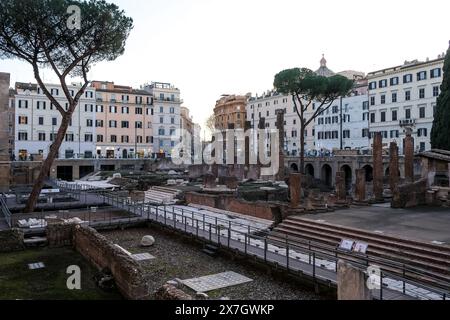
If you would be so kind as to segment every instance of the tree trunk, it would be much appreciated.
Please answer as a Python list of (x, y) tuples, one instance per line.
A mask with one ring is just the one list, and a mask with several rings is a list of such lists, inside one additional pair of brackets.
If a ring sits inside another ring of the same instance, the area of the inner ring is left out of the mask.
[(33, 188), (23, 213), (30, 213), (34, 212), (35, 207), (37, 203), (39, 196), (44, 185), (46, 179), (49, 175), (50, 170), (56, 157), (60, 147), (65, 137), (66, 132), (68, 128), (70, 120), (72, 115), (67, 113), (62, 117), (62, 121), (55, 140), (51, 146), (49, 153), (47, 157), (42, 164), (42, 166), (38, 177), (34, 184)]
[(305, 132), (304, 123), (302, 119), (301, 118), (300, 131), (300, 166), (299, 171), (301, 174), (305, 174), (305, 158), (304, 154), (305, 144)]

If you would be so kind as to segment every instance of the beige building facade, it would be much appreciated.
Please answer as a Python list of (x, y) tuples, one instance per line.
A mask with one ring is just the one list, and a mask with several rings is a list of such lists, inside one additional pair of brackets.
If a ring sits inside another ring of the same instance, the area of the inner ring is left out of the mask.
[(114, 82), (102, 81), (93, 81), (91, 85), (95, 88), (96, 96), (96, 121), (95, 125), (96, 129), (96, 135), (95, 139), (97, 156), (103, 158), (120, 158), (151, 157), (153, 153), (153, 125), (152, 121), (153, 115), (153, 99), (151, 94), (147, 91), (134, 89), (128, 86), (115, 85)]

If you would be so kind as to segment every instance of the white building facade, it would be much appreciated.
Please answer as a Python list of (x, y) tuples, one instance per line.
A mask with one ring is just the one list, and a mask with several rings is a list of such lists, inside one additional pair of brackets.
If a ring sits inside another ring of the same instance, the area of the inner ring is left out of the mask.
[(181, 139), (181, 105), (183, 102), (180, 96), (180, 90), (169, 83), (153, 82), (152, 83), (144, 86), (144, 91), (145, 90), (153, 95), (154, 110), (153, 119), (153, 141), (155, 154), (160, 157), (171, 157), (173, 149)]
[(324, 151), (331, 151), (338, 149), (358, 150), (365, 149), (369, 146), (369, 131), (368, 127), (369, 121), (369, 108), (367, 95), (354, 95), (352, 96), (339, 98), (322, 114), (315, 119), (315, 134), (314, 138), (315, 150)]
[[(62, 119), (61, 115), (57, 109), (43, 93), (37, 84), (16, 83), (15, 108), (15, 146), (14, 155), (17, 160), (26, 160), (40, 155), (44, 158), (48, 155), (50, 147), (55, 138)], [(58, 158), (92, 158), (95, 154), (95, 107), (96, 103), (95, 96), (95, 89), (89, 87), (83, 96), (82, 96), (74, 113), (64, 141), (60, 148)], [(68, 108), (68, 103), (61, 86), (48, 84), (46, 86), (56, 100), (60, 103), (63, 108)], [(67, 87), (73, 96), (77, 93), (80, 87), (75, 85)]]
[(412, 133), (416, 152), (427, 150), (431, 148), (430, 139), (437, 97), (439, 96), (443, 73), (444, 56), (440, 56), (436, 59), (424, 62), (415, 61), (407, 62), (403, 65), (368, 73), (369, 89), (369, 112), (370, 135), (372, 138), (375, 132), (382, 132), (384, 147), (388, 146), (390, 142), (397, 141), (401, 153), (403, 150), (403, 140), (410, 129)]

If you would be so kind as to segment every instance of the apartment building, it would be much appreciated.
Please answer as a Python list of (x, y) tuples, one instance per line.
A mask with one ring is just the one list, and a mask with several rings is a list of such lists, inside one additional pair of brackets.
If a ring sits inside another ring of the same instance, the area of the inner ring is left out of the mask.
[[(19, 160), (33, 159), (47, 156), (51, 145), (55, 138), (62, 119), (61, 115), (56, 108), (44, 94), (39, 86), (35, 84), (25, 83), (16, 83), (14, 103), (15, 111), (15, 132), (14, 157)], [(94, 124), (96, 120), (95, 107), (95, 88), (89, 88), (80, 99), (72, 118), (64, 140), (60, 148), (58, 158), (92, 158), (95, 153), (95, 145), (94, 138), (96, 134), (96, 129)], [(51, 84), (47, 84), (46, 87), (63, 108), (68, 109), (69, 104), (60, 85)], [(77, 93), (82, 85), (74, 84), (67, 87), (73, 97)]]
[(153, 152), (155, 157), (171, 157), (173, 149), (180, 141), (181, 137), (180, 133), (181, 123), (181, 105), (183, 102), (180, 97), (180, 90), (170, 83), (155, 82), (143, 86), (143, 90), (151, 94), (154, 100), (153, 131)]
[(216, 101), (216, 104), (214, 109), (215, 125), (216, 130), (224, 130), (228, 129), (231, 124), (236, 128), (244, 128), (244, 124), (246, 120), (246, 111), (247, 99), (251, 96), (249, 95), (244, 96), (240, 95), (222, 95), (220, 99)]
[(154, 153), (153, 124), (153, 99), (152, 94), (144, 90), (138, 90), (128, 86), (115, 85), (114, 82), (102, 81), (93, 81), (91, 85), (95, 92), (95, 110), (87, 110), (95, 113), (95, 123), (96, 135), (95, 140), (97, 157), (108, 158), (119, 158), (152, 157)]
[(412, 131), (416, 152), (431, 149), (430, 138), (437, 98), (439, 96), (443, 73), (443, 67), (445, 55), (441, 54), (437, 59), (421, 62), (417, 60), (407, 61), (402, 65), (375, 71), (368, 74), (369, 88), (370, 133), (371, 138), (375, 132), (382, 132), (386, 148), (391, 141), (397, 142), (402, 153), (404, 140), (407, 131)]
[[(329, 109), (324, 112), (308, 125), (305, 131), (305, 151), (309, 154), (314, 154), (318, 151), (325, 150), (330, 151), (341, 148), (341, 136), (342, 138), (342, 148), (360, 149), (368, 146), (368, 118), (367, 81), (363, 72), (348, 70), (337, 73), (355, 81), (355, 85), (350, 96), (337, 99)], [(284, 148), (287, 155), (298, 156), (300, 151), (300, 121), (291, 95), (284, 95), (272, 90), (258, 96), (249, 98), (247, 104), (247, 119), (252, 122), (253, 127), (257, 128), (259, 119), (265, 118), (266, 128), (271, 129), (276, 129), (276, 110), (280, 109), (285, 111), (285, 133), (285, 144)], [(322, 56), (319, 69), (314, 73), (327, 77), (337, 74), (328, 68), (326, 59)], [(305, 112), (305, 118), (310, 119), (320, 105), (319, 101), (310, 105)]]

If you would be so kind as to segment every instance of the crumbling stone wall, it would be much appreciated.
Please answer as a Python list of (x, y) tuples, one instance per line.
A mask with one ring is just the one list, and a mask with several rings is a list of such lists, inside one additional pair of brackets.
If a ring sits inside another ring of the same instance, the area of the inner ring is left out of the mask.
[(12, 229), (10, 230), (6, 230), (0, 231), (0, 252), (10, 252), (19, 251), (24, 249), (24, 242), (23, 244), (24, 236), (23, 231), (22, 231), (18, 229)]
[(49, 224), (46, 229), (46, 236), (50, 247), (58, 247), (71, 246), (72, 244), (73, 233), (75, 225), (73, 224), (66, 224), (59, 223), (55, 224)]
[(170, 284), (166, 284), (156, 291), (154, 296), (155, 300), (193, 300), (192, 296), (191, 296), (187, 294), (183, 291)]
[(138, 263), (115, 246), (103, 236), (93, 229), (89, 227), (79, 225), (74, 228), (73, 239), (73, 244), (76, 250), (86, 259), (98, 268), (102, 269), (106, 268), (110, 269), (115, 280), (117, 286), (119, 290), (126, 299), (135, 300), (140, 300), (149, 299), (150, 294), (148, 285), (144, 275), (144, 271)]
[(426, 203), (427, 185), (427, 179), (422, 179), (414, 183), (402, 185), (398, 187), (398, 191), (394, 192), (393, 198), (391, 204), (392, 208), (409, 208), (427, 204)]
[(232, 195), (215, 195), (192, 192), (185, 193), (186, 202), (220, 209), (269, 220), (274, 220), (278, 215), (279, 217), (280, 210), (278, 205), (265, 202), (250, 202), (236, 198)]

